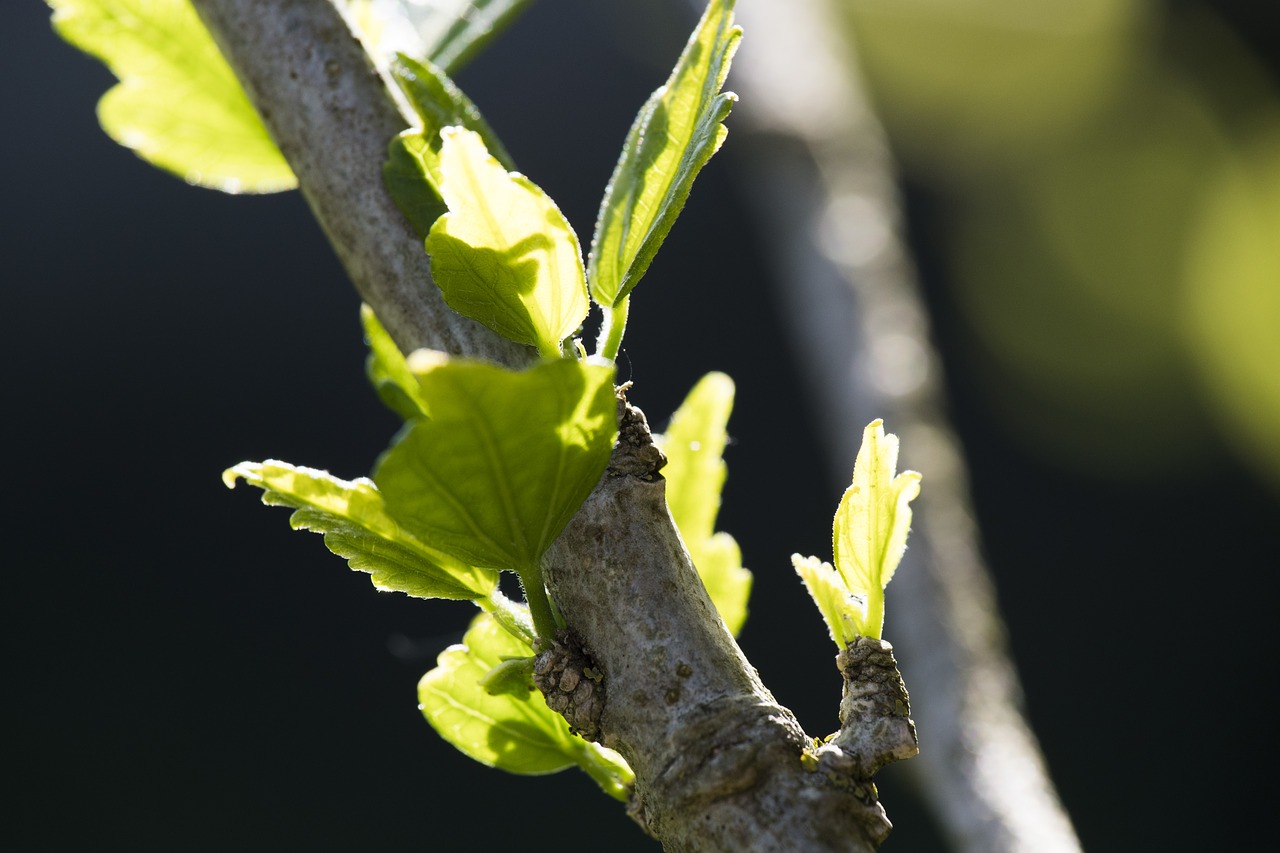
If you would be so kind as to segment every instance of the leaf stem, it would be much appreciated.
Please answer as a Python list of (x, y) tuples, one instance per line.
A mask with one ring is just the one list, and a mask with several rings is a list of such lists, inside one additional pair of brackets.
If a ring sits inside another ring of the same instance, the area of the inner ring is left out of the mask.
[(554, 638), (558, 626), (546, 591), (540, 566), (534, 564), (517, 569), (526, 600), (529, 606), (535, 629), (539, 638), (550, 639)]
[(885, 595), (883, 587), (878, 589), (873, 588), (868, 591), (866, 603), (865, 627), (867, 636), (878, 640), (882, 638), (885, 609)]
[(492, 616), (499, 625), (512, 635), (520, 639), (531, 647), (537, 638), (534, 627), (529, 622), (529, 618), (520, 605), (508, 598), (495, 588), (488, 597), (477, 599), (476, 604), (484, 612)]
[(604, 358), (612, 362), (616, 359), (626, 327), (629, 308), (629, 294), (612, 307), (602, 306), (603, 320), (597, 343), (596, 355)]
[(626, 802), (634, 790), (634, 774), (627, 765), (610, 761), (594, 745), (575, 738), (578, 764), (584, 772), (597, 783), (605, 793), (619, 801)]

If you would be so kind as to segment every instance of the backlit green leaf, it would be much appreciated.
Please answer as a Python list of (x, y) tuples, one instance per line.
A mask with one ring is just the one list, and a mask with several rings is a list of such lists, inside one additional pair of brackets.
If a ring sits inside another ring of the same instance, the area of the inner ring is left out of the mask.
[(431, 0), (425, 3), (420, 2), (411, 7), (410, 16), (414, 19), (427, 50), (427, 56), (433, 63), (453, 73), (464, 64), (495, 36), (504, 30), (511, 21), (530, 4), (533, 0)]
[(429, 410), (416, 376), (412, 373), (404, 356), (381, 324), (370, 306), (361, 304), (361, 318), (370, 352), (366, 364), (366, 372), (380, 398), (394, 411), (407, 421), (427, 414)]
[(731, 632), (736, 636), (745, 621), (753, 575), (742, 566), (739, 546), (729, 534), (713, 532), (727, 470), (722, 457), (727, 441), (726, 425), (733, 405), (734, 387), (732, 380), (723, 373), (709, 373), (698, 382), (673, 416), (666, 434), (654, 437), (668, 461), (662, 472), (665, 479), (668, 506), (709, 594)]
[(195, 184), (230, 192), (270, 192), (294, 188), (296, 181), (285, 160), (269, 136), (235, 76), (187, 0), (47, 0), (54, 10), (53, 27), (70, 43), (103, 61), (121, 81), (104, 95), (98, 106), (98, 117), (106, 133), (148, 161)]
[(523, 698), (507, 692), (494, 696), (483, 688), (487, 675), (506, 658), (530, 657), (532, 649), (500, 628), (495, 621), (483, 613), (474, 619), (461, 644), (452, 646), (440, 654), (436, 666), (421, 679), (418, 689), (420, 708), (428, 721), (444, 739), (478, 762), (519, 774), (542, 774), (556, 772), (574, 764), (574, 739), (564, 719), (548, 708), (540, 692), (530, 689)]
[(439, 154), (442, 142), (440, 131), (447, 127), (460, 126), (479, 133), (488, 151), (508, 170), (515, 169), (511, 158), (472, 102), (438, 67), (397, 54), (390, 64), (389, 71), (417, 115), (418, 126), (402, 132), (388, 146), (388, 159), (383, 168), (384, 178), (394, 199), (422, 237), (426, 237), (431, 227), (447, 208), (440, 194)]
[(449, 647), (439, 656), (437, 667), (427, 673), (419, 683), (419, 706), (427, 720), (445, 740), (476, 761), (514, 773), (535, 775), (555, 772), (576, 764), (588, 772), (606, 792), (618, 799), (625, 799), (634, 777), (626, 763), (616, 753), (572, 735), (564, 718), (549, 709), (537, 690), (488, 692), (485, 687), (495, 669), (510, 659), (528, 658), (533, 652), (529, 646), (501, 629), (490, 616), (482, 614), (474, 619), (461, 644)]
[(442, 130), (439, 190), (450, 211), (435, 222), (426, 241), (433, 276), (451, 307), (514, 341), (535, 346), (545, 358), (560, 358), (562, 341), (574, 333), (586, 317), (589, 305), (579, 245), (573, 230), (550, 198), (524, 176), (509, 172), (488, 153), (479, 134), (459, 127)]
[(791, 559), (794, 567), (820, 611), (832, 638), (842, 649), (860, 633), (859, 629), (865, 621), (865, 603), (850, 594), (842, 579), (831, 565), (816, 558), (793, 554)]
[(431, 419), (414, 422), (381, 458), (374, 476), (392, 516), (422, 540), (470, 564), (519, 571), (537, 566), (538, 561), (594, 487), (606, 467), (617, 431), (612, 368), (566, 359), (544, 362), (520, 373), (485, 363), (449, 359), (442, 354), (419, 350), (408, 359), (431, 406)]
[(904, 552), (912, 514), (908, 503), (919, 494), (920, 475), (912, 470), (896, 474), (898, 443), (897, 436), (885, 434), (882, 421), (875, 420), (865, 428), (862, 443), (855, 462), (852, 484), (843, 495), (833, 524), (833, 546), (835, 566), (851, 593), (865, 598), (867, 605), (866, 623), (859, 632), (879, 639), (883, 621), (883, 589), (891, 579)]
[(260, 463), (245, 462), (225, 471), (222, 479), (231, 488), (239, 477), (264, 491), (263, 503), (292, 507), (291, 525), (296, 529), (307, 529), (323, 534), (327, 548), (348, 560), (352, 569), (369, 573), (375, 586), (381, 590), (402, 592), (420, 598), (481, 599), (495, 592), (498, 575), (490, 569), (474, 568), (421, 543), (386, 514), (381, 495), (370, 480), (344, 481), (322, 471), (271, 460)]
[(697, 173), (722, 144), (727, 132), (722, 124), (737, 97), (720, 91), (742, 31), (733, 24), (734, 0), (711, 0), (666, 84), (655, 91), (637, 115), (603, 199), (589, 258), (589, 277), (592, 295), (601, 306), (611, 307), (627, 296), (647, 269), (685, 203)]

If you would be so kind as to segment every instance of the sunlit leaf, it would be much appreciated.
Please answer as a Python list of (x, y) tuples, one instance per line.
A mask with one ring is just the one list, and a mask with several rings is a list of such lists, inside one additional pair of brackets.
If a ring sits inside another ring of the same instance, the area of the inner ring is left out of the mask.
[(451, 646), (438, 657), (438, 666), (427, 673), (419, 683), (419, 706), (427, 720), (445, 740), (476, 761), (514, 773), (534, 775), (555, 772), (577, 764), (587, 771), (611, 797), (625, 799), (634, 776), (618, 754), (573, 735), (563, 717), (550, 710), (537, 690), (502, 690), (495, 694), (485, 690), (496, 668), (519, 669), (518, 661), (532, 655), (532, 648), (501, 629), (493, 619), (483, 614), (475, 618), (460, 645)]
[(727, 471), (722, 457), (727, 441), (726, 425), (733, 405), (734, 387), (732, 380), (723, 373), (709, 373), (698, 382), (673, 416), (665, 435), (654, 437), (668, 459), (663, 471), (668, 506), (705, 586), (731, 633), (738, 635), (747, 616), (747, 602), (752, 582), (752, 574), (742, 566), (740, 549), (731, 535), (713, 532)]
[(503, 663), (503, 657), (515, 658), (532, 656), (532, 649), (500, 628), (489, 616), (482, 614), (475, 618), (460, 645), (453, 645), (440, 654), (436, 667), (423, 676), (418, 687), (420, 707), (427, 720), (445, 740), (478, 762), (522, 774), (546, 774), (574, 765), (574, 738), (563, 718), (549, 709), (540, 693), (530, 687), (523, 698), (506, 692), (495, 696), (484, 689), (483, 682), (493, 669)]
[(47, 0), (54, 10), (53, 23), (62, 38), (104, 62), (121, 81), (104, 95), (98, 106), (98, 117), (106, 133), (148, 161), (195, 184), (230, 192), (270, 192), (294, 188), (297, 182), (235, 77), (188, 0)]
[(899, 444), (896, 436), (885, 434), (882, 421), (875, 420), (865, 428), (862, 443), (855, 462), (852, 483), (841, 499), (833, 524), (833, 546), (835, 566), (850, 592), (867, 601), (867, 622), (859, 633), (878, 638), (882, 629), (883, 615), (883, 589), (891, 579), (904, 552), (911, 521), (909, 502), (919, 494), (920, 475), (912, 470), (895, 475)]
[(818, 608), (833, 640), (842, 648), (850, 642), (860, 633), (859, 628), (865, 620), (865, 609), (864, 602), (851, 595), (843, 580), (831, 565), (814, 557), (803, 557), (798, 554), (792, 554), (792, 563)]
[(470, 566), (420, 542), (387, 514), (380, 494), (372, 482), (363, 478), (347, 482), (322, 471), (271, 460), (260, 463), (244, 462), (225, 471), (222, 479), (231, 488), (239, 478), (263, 490), (263, 503), (292, 507), (291, 525), (296, 529), (307, 529), (323, 534), (327, 548), (348, 560), (351, 569), (369, 573), (376, 588), (423, 598), (476, 599), (488, 597), (497, 587), (496, 571)]
[(589, 258), (589, 277), (592, 296), (603, 306), (612, 307), (625, 297), (644, 274), (685, 203), (697, 173), (722, 144), (727, 133), (723, 123), (737, 97), (720, 91), (742, 31), (733, 24), (734, 0), (711, 0), (666, 84), (654, 92), (636, 117), (602, 202)]
[(460, 126), (479, 133), (488, 151), (508, 170), (515, 169), (511, 159), (476, 107), (437, 66), (416, 61), (404, 55), (398, 55), (390, 62), (389, 71), (417, 115), (417, 126), (400, 133), (388, 146), (388, 159), (383, 168), (384, 179), (395, 201), (422, 237), (426, 237), (432, 225), (447, 209), (440, 195), (439, 151), (442, 143), (440, 131), (447, 127)]
[(361, 318), (370, 352), (366, 365), (366, 372), (379, 397), (394, 411), (407, 421), (427, 414), (429, 410), (416, 376), (412, 373), (404, 356), (381, 324), (370, 306), (361, 304)]
[(419, 0), (410, 7), (409, 16), (415, 23), (426, 47), (426, 55), (433, 63), (453, 73), (463, 65), (493, 38), (501, 33), (533, 0)]
[(548, 361), (517, 373), (487, 363), (448, 359), (442, 354), (419, 350), (409, 361), (431, 406), (431, 419), (416, 421), (381, 458), (374, 476), (392, 516), (421, 539), (474, 565), (519, 571), (535, 565), (597, 483), (608, 462), (617, 429), (612, 368), (571, 360)]
[(426, 241), (433, 275), (450, 306), (515, 342), (534, 345), (545, 358), (559, 358), (562, 341), (574, 333), (586, 317), (589, 303), (577, 236), (551, 199), (523, 175), (509, 172), (488, 153), (479, 134), (459, 128), (446, 128), (442, 133), (439, 189), (450, 211), (435, 222)]

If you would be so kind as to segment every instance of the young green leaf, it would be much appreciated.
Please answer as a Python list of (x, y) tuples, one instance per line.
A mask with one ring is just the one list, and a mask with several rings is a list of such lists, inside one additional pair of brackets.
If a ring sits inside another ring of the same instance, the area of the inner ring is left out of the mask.
[(793, 554), (791, 558), (795, 569), (812, 597), (829, 629), (830, 635), (839, 647), (844, 648), (858, 636), (860, 626), (865, 622), (865, 603), (850, 594), (843, 580), (831, 565), (816, 558)]
[(897, 436), (885, 434), (882, 421), (878, 419), (865, 427), (862, 443), (855, 462), (852, 484), (842, 496), (833, 524), (833, 548), (835, 565), (850, 591), (865, 598), (867, 604), (866, 629), (860, 633), (877, 638), (881, 635), (883, 619), (883, 590), (891, 579), (904, 552), (911, 521), (909, 502), (919, 494), (920, 475), (912, 470), (895, 475), (899, 445)]
[(722, 124), (737, 97), (720, 91), (742, 31), (733, 24), (734, 0), (711, 0), (665, 85), (655, 91), (637, 115), (602, 201), (589, 258), (589, 275), (592, 297), (607, 309), (618, 305), (630, 292), (647, 269), (685, 203), (697, 173), (722, 144), (727, 132)]
[(435, 222), (426, 241), (433, 275), (450, 306), (514, 341), (535, 346), (545, 358), (560, 358), (562, 342), (576, 331), (586, 317), (589, 305), (579, 245), (573, 230), (550, 198), (524, 176), (509, 172), (488, 153), (479, 134), (459, 127), (442, 130), (439, 189), (450, 211)]
[(110, 137), (152, 163), (194, 184), (230, 192), (272, 192), (296, 187), (295, 178), (249, 102), (241, 86), (187, 0), (47, 0), (54, 11), (53, 26), (66, 41), (103, 61), (121, 81), (104, 95), (98, 106), (99, 121)]
[(612, 368), (573, 360), (546, 361), (520, 373), (484, 363), (449, 359), (442, 354), (420, 351), (408, 360), (431, 404), (431, 419), (415, 421), (383, 456), (373, 474), (391, 515), (421, 540), (473, 565), (512, 570), (537, 569), (538, 561), (594, 487), (606, 467), (617, 432)]
[(514, 773), (535, 775), (555, 772), (577, 764), (589, 773), (609, 795), (625, 800), (634, 776), (618, 754), (573, 735), (563, 717), (548, 708), (541, 694), (535, 690), (523, 692), (507, 690), (493, 694), (484, 688), (494, 670), (511, 659), (528, 658), (533, 649), (506, 632), (490, 616), (482, 614), (474, 619), (461, 644), (449, 647), (438, 658), (438, 666), (427, 673), (419, 683), (419, 706), (429, 723), (448, 742), (476, 761)]
[(509, 155), (476, 107), (441, 69), (429, 63), (418, 62), (398, 53), (390, 64), (389, 71), (417, 115), (418, 126), (402, 132), (388, 146), (388, 159), (383, 168), (384, 179), (395, 201), (424, 239), (437, 218), (447, 211), (440, 192), (439, 154), (442, 142), (440, 131), (447, 127), (460, 126), (479, 133), (488, 151), (509, 171), (515, 168)]
[(381, 590), (398, 591), (419, 598), (484, 599), (495, 593), (498, 575), (490, 569), (473, 567), (423, 544), (394, 521), (386, 512), (381, 495), (370, 480), (343, 481), (323, 471), (295, 466), (272, 460), (260, 463), (244, 462), (225, 471), (222, 478), (229, 488), (239, 479), (264, 490), (263, 503), (295, 508), (290, 524), (296, 529), (307, 529), (323, 534), (327, 548), (348, 560), (352, 569), (369, 573), (375, 586)]
[(713, 533), (727, 471), (722, 457), (727, 441), (726, 425), (733, 405), (734, 387), (732, 380), (723, 373), (709, 373), (698, 382), (672, 417), (667, 432), (654, 438), (669, 460), (663, 469), (668, 507), (711, 598), (731, 632), (736, 636), (745, 621), (753, 575), (742, 566), (740, 549), (729, 533)]
[(493, 38), (501, 33), (533, 0), (434, 0), (425, 4), (420, 3), (410, 10), (410, 16), (418, 19), (418, 29), (426, 47), (426, 55), (430, 61), (451, 73), (462, 66)]
[(792, 556), (793, 564), (819, 608), (835, 642), (843, 647), (856, 634), (880, 639), (884, 620), (884, 589), (892, 577), (903, 554), (911, 520), (910, 502), (919, 494), (921, 474), (911, 471), (895, 474), (898, 452), (898, 437), (885, 434), (882, 421), (877, 419), (864, 429), (862, 444), (855, 462), (852, 483), (842, 497), (833, 522), (834, 569), (812, 557)]
[(385, 404), (407, 421), (426, 416), (429, 410), (427, 401), (423, 396), (416, 376), (412, 373), (404, 356), (381, 324), (370, 305), (361, 304), (361, 319), (370, 353), (366, 363), (366, 372), (371, 383)]

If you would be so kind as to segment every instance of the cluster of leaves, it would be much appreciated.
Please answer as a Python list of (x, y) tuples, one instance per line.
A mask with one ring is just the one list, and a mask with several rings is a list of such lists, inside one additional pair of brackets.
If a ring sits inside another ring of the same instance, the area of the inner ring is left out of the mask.
[[(447, 76), (528, 2), (497, 0), (468, 4), (440, 1), (417, 29), (422, 60), (398, 53), (388, 67), (419, 120), (390, 143), (383, 174), (393, 196), (423, 239), (436, 283), (453, 309), (538, 352), (539, 363), (521, 372), (425, 350), (402, 354), (367, 305), (362, 310), (370, 381), (406, 424), (367, 478), (346, 481), (320, 470), (274, 461), (240, 463), (223, 474), (228, 487), (241, 479), (262, 490), (264, 503), (290, 507), (292, 527), (321, 533), (328, 548), (371, 577), (376, 588), (417, 597), (472, 601), (480, 610), (460, 644), (446, 649), (418, 685), (422, 713), (444, 738), (477, 761), (518, 773), (539, 774), (579, 765), (612, 796), (625, 799), (634, 776), (620, 755), (577, 737), (531, 685), (532, 656), (563, 623), (543, 584), (541, 559), (595, 486), (607, 465), (617, 433), (613, 362), (625, 331), (629, 300), (688, 197), (694, 178), (723, 142), (734, 96), (721, 90), (741, 32), (733, 23), (733, 0), (711, 0), (670, 76), (640, 109), (605, 192), (586, 263), (573, 230), (550, 197), (521, 173), (477, 109)], [(59, 33), (103, 61), (122, 79), (98, 107), (104, 129), (143, 157), (195, 183), (231, 192), (288, 189), (295, 179), (187, 0), (50, 0)], [(869, 428), (834, 525), (835, 569), (810, 557), (792, 559), (841, 646), (858, 634), (880, 635), (884, 589), (903, 551), (918, 474), (894, 475), (898, 443), (876, 421)], [(682, 537), (731, 633), (738, 634), (746, 618), (751, 579), (734, 538), (714, 529), (726, 472), (722, 457), (734, 390), (730, 378), (713, 372), (696, 385), (657, 441), (665, 453), (668, 504)], [(578, 337), (593, 303), (602, 312), (601, 332), (591, 357)], [(367, 26), (383, 26), (378, 0), (354, 0), (346, 5)], [(512, 601), (499, 590), (499, 571), (518, 575), (526, 601)]]
[[(423, 237), (436, 282), (451, 307), (538, 353), (540, 361), (522, 372), (427, 351), (402, 354), (366, 305), (361, 314), (371, 352), (367, 371), (380, 396), (407, 422), (369, 478), (344, 481), (324, 471), (273, 461), (241, 463), (223, 474), (229, 487), (241, 479), (263, 490), (263, 502), (292, 508), (291, 525), (323, 534), (326, 545), (383, 589), (419, 597), (473, 601), (481, 610), (460, 645), (447, 649), (419, 686), (422, 711), (444, 738), (478, 761), (522, 773), (544, 773), (580, 765), (612, 796), (624, 797), (633, 777), (620, 756), (574, 736), (563, 719), (549, 710), (529, 679), (534, 652), (563, 624), (542, 582), (541, 558), (598, 481), (607, 464), (617, 432), (613, 364), (625, 324), (627, 299), (674, 222), (698, 171), (721, 144), (734, 95), (719, 92), (740, 33), (732, 21), (732, 0), (712, 0), (670, 78), (640, 110), (602, 203), (589, 265), (571, 227), (549, 196), (513, 167), (512, 157), (448, 75), (527, 4), (527, 0), (498, 0), (462, 5), (441, 0), (416, 28), (420, 60), (397, 54), (389, 68), (418, 117), (417, 125), (392, 141), (384, 173), (392, 194)], [(51, 0), (56, 28), (67, 40), (105, 62), (120, 79), (98, 107), (103, 126), (117, 141), (189, 182), (229, 192), (267, 192), (293, 188), (296, 180), (188, 0)], [(712, 530), (725, 470), (721, 458), (733, 384), (718, 374), (701, 382), (677, 415), (667, 444), (676, 517), (735, 633), (745, 619), (750, 580), (733, 539)], [(347, 10), (368, 29), (390, 27), (386, 2), (351, 0)], [(578, 337), (593, 301), (605, 315), (605, 333), (592, 359)], [(499, 571), (518, 575), (526, 601), (512, 601), (499, 591)]]

